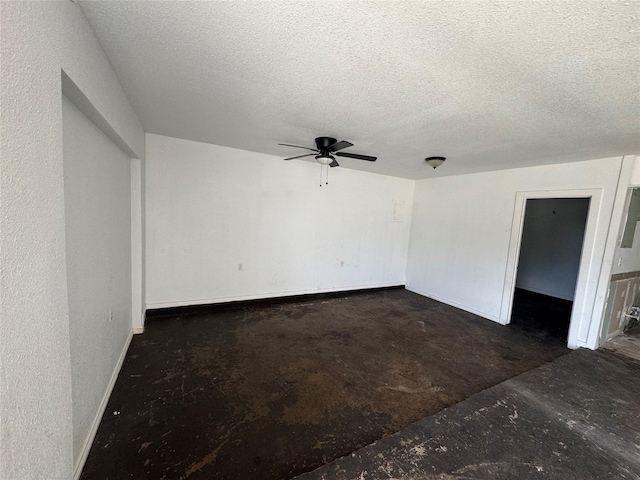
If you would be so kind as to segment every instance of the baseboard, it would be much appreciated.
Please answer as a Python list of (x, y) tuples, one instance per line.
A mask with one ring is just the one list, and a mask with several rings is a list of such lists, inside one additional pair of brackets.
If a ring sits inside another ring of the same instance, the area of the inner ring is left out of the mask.
[(443, 298), (431, 294), (409, 286), (405, 286), (405, 289), (412, 292), (448, 305), (473, 314), (492, 321), (502, 324), (500, 321), (498, 316), (493, 315), (482, 312)]
[(385, 283), (360, 285), (332, 288), (320, 288), (291, 291), (285, 291), (223, 297), (215, 297), (185, 300), (180, 300), (161, 302), (147, 302), (146, 307), (148, 310), (178, 307), (194, 306), (212, 304), (237, 302), (251, 300), (256, 300), (314, 294), (325, 293), (345, 292), (369, 289), (373, 289), (395, 287), (401, 286), (402, 282), (391, 282)]
[(549, 297), (555, 298), (572, 302), (574, 300), (572, 296), (568, 298), (567, 297), (558, 295), (552, 292), (549, 292), (538, 289), (526, 287), (521, 287), (516, 285), (515, 289), (518, 289), (542, 295)]
[(143, 307), (141, 310), (139, 319), (132, 318), (132, 326), (133, 333), (134, 335), (138, 334), (142, 334), (144, 331), (144, 327), (146, 316), (146, 306), (141, 306)]
[(133, 331), (130, 331), (124, 345), (115, 367), (114, 371), (108, 384), (88, 435), (87, 436), (77, 463), (75, 467), (74, 475), (74, 479), (78, 480), (81, 474), (83, 469), (105, 410), (109, 399), (115, 384), (133, 336)]

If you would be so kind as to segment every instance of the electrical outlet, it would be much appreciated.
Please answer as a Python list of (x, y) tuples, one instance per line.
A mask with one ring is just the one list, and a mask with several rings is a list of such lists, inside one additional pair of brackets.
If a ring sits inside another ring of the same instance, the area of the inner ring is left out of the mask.
[(109, 310), (109, 320), (110, 322), (113, 321), (113, 313), (111, 307)]
[(620, 256), (617, 263), (618, 268), (619, 267), (620, 267), (622, 262), (622, 258)]
[(240, 263), (238, 265), (238, 271), (242, 271), (243, 269), (243, 265), (244, 264)]

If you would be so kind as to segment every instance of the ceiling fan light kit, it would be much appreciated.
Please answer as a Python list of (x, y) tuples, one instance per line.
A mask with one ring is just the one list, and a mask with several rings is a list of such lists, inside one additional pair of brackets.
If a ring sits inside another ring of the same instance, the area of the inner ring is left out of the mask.
[(443, 157), (435, 156), (433, 157), (427, 157), (425, 160), (429, 165), (435, 169), (436, 168), (443, 164), (443, 163), (446, 159), (446, 157)]
[(334, 161), (335, 163), (335, 157), (332, 156), (328, 154), (321, 154), (315, 157), (315, 158), (317, 162), (323, 165), (331, 165)]

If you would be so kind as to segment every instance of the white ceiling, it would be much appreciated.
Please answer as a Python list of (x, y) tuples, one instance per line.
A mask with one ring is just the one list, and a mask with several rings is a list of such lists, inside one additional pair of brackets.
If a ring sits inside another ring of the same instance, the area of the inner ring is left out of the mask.
[[(323, 135), (351, 141), (355, 146), (345, 151), (379, 156), (376, 163), (340, 158), (341, 166), (413, 179), (640, 153), (640, 1), (581, 1), (537, 2), (493, 1), (347, 2), (256, 1), (232, 2), (84, 1), (80, 2), (146, 131), (154, 133), (287, 157), (305, 152), (276, 144), (287, 143), (312, 146), (314, 137)], [(434, 171), (424, 161), (425, 156), (448, 156), (446, 164)]]

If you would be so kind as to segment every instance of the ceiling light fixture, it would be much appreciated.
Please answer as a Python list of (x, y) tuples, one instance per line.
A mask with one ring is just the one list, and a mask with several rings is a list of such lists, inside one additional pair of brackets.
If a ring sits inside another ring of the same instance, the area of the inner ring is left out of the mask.
[(335, 157), (334, 157), (327, 153), (321, 153), (321, 154), (315, 157), (315, 158), (320, 164), (324, 165), (328, 165), (335, 161)]
[(435, 156), (433, 157), (427, 157), (425, 160), (429, 165), (435, 169), (436, 168), (443, 164), (443, 163), (446, 159), (446, 157), (439, 157)]

